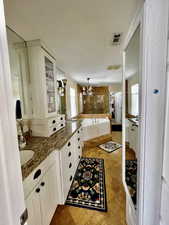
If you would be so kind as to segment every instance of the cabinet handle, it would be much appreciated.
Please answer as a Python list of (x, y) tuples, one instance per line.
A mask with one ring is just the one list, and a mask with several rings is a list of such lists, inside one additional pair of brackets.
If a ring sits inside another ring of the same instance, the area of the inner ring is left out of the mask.
[(78, 149), (80, 149), (80, 146), (78, 146)]
[(80, 154), (79, 156), (79, 160), (81, 158)]
[(68, 157), (70, 157), (71, 156), (71, 152), (69, 152)]
[(80, 138), (78, 138), (78, 141), (80, 141)]
[(65, 124), (61, 124), (61, 127), (65, 126), (63, 125)]
[(69, 166), (70, 169), (72, 167), (72, 163), (70, 163)]
[(78, 131), (78, 135), (80, 133), (79, 129)]
[(40, 192), (40, 188), (37, 188), (36, 191), (36, 193), (39, 193)]
[(53, 122), (53, 124), (56, 123), (56, 120), (53, 120), (52, 124)]
[(71, 144), (70, 141), (69, 143), (68, 141), (68, 148)]
[(134, 131), (134, 129), (131, 129), (131, 131)]
[(60, 119), (61, 120), (63, 120), (62, 116)]
[(43, 182), (42, 181), (41, 186), (45, 186), (45, 182)]
[(53, 131), (56, 131), (56, 128), (53, 128)]
[(71, 175), (69, 180), (72, 181), (72, 177), (73, 178)]
[(38, 178), (41, 174), (41, 169), (38, 169), (35, 173), (33, 178), (34, 180)]

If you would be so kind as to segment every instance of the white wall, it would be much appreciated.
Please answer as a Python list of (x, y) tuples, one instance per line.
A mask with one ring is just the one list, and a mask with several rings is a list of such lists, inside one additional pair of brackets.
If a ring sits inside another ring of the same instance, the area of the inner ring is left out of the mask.
[(122, 83), (115, 83), (108, 86), (108, 87), (110, 94), (111, 92), (114, 93), (121, 92), (122, 90)]
[(137, 74), (133, 75), (132, 77), (128, 78), (128, 113), (132, 115), (132, 107), (131, 102), (132, 100), (131, 87), (135, 84), (139, 83), (139, 79)]

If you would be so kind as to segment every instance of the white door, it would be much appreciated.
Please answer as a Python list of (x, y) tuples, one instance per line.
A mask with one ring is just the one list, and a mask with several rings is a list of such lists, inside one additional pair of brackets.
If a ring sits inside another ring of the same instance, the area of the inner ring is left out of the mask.
[(40, 188), (38, 187), (33, 190), (33, 191), (26, 200), (26, 205), (28, 212), (28, 218), (27, 225), (42, 225), (41, 211), (40, 204)]
[(48, 171), (44, 177), (43, 177), (41, 182), (40, 183), (40, 197), (41, 207), (42, 221), (42, 225), (49, 225), (56, 209), (57, 208), (58, 200), (58, 188), (56, 174), (56, 164), (54, 164)]
[(19, 157), (18, 145), (17, 140), (17, 135), (15, 115), (15, 111), (13, 105), (12, 90), (10, 72), (9, 59), (7, 43), (6, 36), (6, 29), (4, 15), (4, 11), (3, 0), (0, 0), (0, 103), (1, 101), (0, 108), (0, 178), (1, 182), (0, 187), (0, 225), (20, 225), (20, 217), (25, 209), (23, 189), (22, 183), (21, 168)]
[[(160, 215), (162, 225), (169, 224), (169, 209), (168, 205), (169, 199), (169, 163), (169, 128), (168, 124), (169, 120), (169, 77), (168, 78), (167, 90), (166, 107), (166, 111), (165, 128), (165, 132), (164, 145), (163, 164), (163, 172), (162, 177), (163, 175), (162, 186), (162, 191), (161, 208), (161, 217)], [(168, 53), (168, 58), (167, 63), (169, 63), (169, 52)], [(167, 75), (169, 76), (169, 66), (168, 68)], [(168, 50), (169, 50), (169, 46), (168, 45)]]

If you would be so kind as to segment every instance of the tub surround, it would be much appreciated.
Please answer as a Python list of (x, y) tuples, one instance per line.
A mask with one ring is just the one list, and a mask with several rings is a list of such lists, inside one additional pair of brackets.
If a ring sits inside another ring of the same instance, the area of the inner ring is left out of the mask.
[(66, 121), (66, 126), (61, 130), (49, 137), (31, 137), (26, 146), (23, 150), (27, 150), (28, 149), (34, 151), (35, 153), (32, 159), (28, 161), (25, 165), (22, 166), (22, 174), (23, 180), (30, 175), (33, 170), (40, 165), (40, 163), (46, 159), (49, 154), (55, 150), (61, 150), (61, 149), (65, 144), (73, 135), (80, 127), (81, 125), (80, 121), (68, 121), (67, 123)]

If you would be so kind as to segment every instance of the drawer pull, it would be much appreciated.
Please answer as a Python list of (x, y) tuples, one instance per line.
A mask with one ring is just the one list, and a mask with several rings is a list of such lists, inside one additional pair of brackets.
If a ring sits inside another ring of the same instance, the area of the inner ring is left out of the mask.
[(79, 156), (79, 160), (81, 158), (80, 154)]
[(71, 175), (69, 180), (72, 181), (73, 177)]
[(53, 120), (52, 123), (55, 124), (56, 122), (56, 120)]
[(41, 186), (45, 186), (45, 182), (41, 182)]
[(72, 167), (72, 163), (70, 163), (69, 166), (70, 169)]
[(60, 120), (63, 120), (63, 117), (61, 117)]
[(78, 141), (80, 141), (80, 138), (78, 138)]
[(78, 146), (78, 149), (80, 149), (80, 146)]
[(41, 174), (41, 169), (38, 169), (35, 173), (33, 178), (34, 180), (38, 178)]
[(36, 193), (39, 193), (40, 192), (40, 188), (37, 188), (36, 191)]
[(81, 131), (78, 131), (78, 135), (80, 132)]
[(70, 141), (69, 143), (68, 141), (68, 148), (71, 144)]
[(69, 152), (68, 157), (70, 157), (71, 156), (71, 152)]
[(56, 131), (56, 128), (53, 128), (53, 131)]
[(65, 126), (63, 125), (65, 124), (61, 124), (61, 127)]

